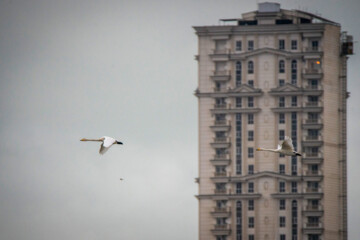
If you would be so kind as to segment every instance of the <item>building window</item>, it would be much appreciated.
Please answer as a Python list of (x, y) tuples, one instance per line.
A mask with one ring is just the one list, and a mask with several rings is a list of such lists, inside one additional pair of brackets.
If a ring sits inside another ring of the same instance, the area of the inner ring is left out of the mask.
[(297, 61), (295, 60), (294, 59), (291, 63), (291, 84), (292, 84), (296, 85), (297, 81)]
[(238, 40), (237, 42), (236, 40), (236, 51), (242, 51), (242, 41)]
[(248, 50), (250, 51), (254, 50), (254, 41), (253, 40), (249, 40), (248, 43)]
[(279, 113), (279, 124), (284, 124), (285, 122), (285, 114), (283, 113)]
[(254, 149), (251, 147), (249, 147), (248, 150), (248, 158), (253, 158), (254, 156)]
[(281, 234), (280, 236), (280, 240), (286, 240), (286, 235), (285, 234)]
[(254, 115), (252, 114), (248, 114), (248, 124), (254, 124)]
[(280, 60), (279, 63), (279, 73), (285, 73), (285, 61), (284, 60)]
[(254, 131), (253, 130), (249, 130), (248, 133), (248, 141), (253, 141), (254, 139)]
[(284, 39), (280, 39), (279, 42), (279, 50), (284, 50), (285, 48), (285, 40)]
[(250, 228), (254, 228), (254, 217), (249, 217), (248, 220), (248, 227)]
[(285, 216), (280, 216), (279, 219), (279, 227), (285, 227), (286, 223), (286, 219)]
[(313, 40), (312, 42), (311, 40), (311, 50), (314, 51), (318, 51), (319, 43), (317, 40)]
[(242, 192), (242, 184), (243, 183), (239, 182), (237, 183), (236, 184), (236, 194), (241, 194)]
[(254, 235), (253, 234), (249, 234), (248, 236), (248, 240), (255, 240)]
[(297, 40), (291, 40), (291, 49), (293, 50), (297, 50)]
[(248, 201), (248, 209), (249, 211), (253, 211), (254, 209), (254, 199), (253, 201), (252, 199)]
[(279, 182), (279, 192), (283, 193), (284, 191), (285, 193), (285, 182)]
[(254, 87), (254, 81), (252, 80), (248, 80), (248, 85), (252, 87)]
[(279, 86), (284, 86), (285, 84), (285, 80), (283, 79), (279, 79)]
[(279, 140), (284, 140), (285, 138), (285, 130), (279, 130)]
[(284, 199), (280, 199), (279, 202), (279, 210), (285, 210), (286, 208), (286, 200)]
[(311, 89), (318, 89), (318, 80), (316, 79), (309, 79), (308, 82), (308, 87)]
[(254, 183), (253, 182), (249, 182), (248, 185), (248, 193), (254, 193)]
[(279, 173), (281, 174), (285, 174), (285, 164), (279, 164)]
[(242, 106), (242, 98), (240, 97), (236, 97), (236, 106), (237, 108), (241, 108)]
[(248, 64), (248, 74), (253, 74), (254, 72), (254, 65), (253, 61), (249, 61)]
[(320, 236), (317, 234), (309, 234), (308, 236), (308, 240), (320, 240)]
[(248, 173), (249, 175), (254, 174), (254, 165), (248, 165)]
[(248, 107), (254, 107), (254, 97), (248, 97)]
[(297, 193), (297, 182), (291, 182), (291, 192), (293, 193)]
[(279, 107), (285, 107), (285, 97), (279, 97)]
[(236, 80), (236, 85), (237, 87), (241, 85), (242, 79), (242, 65), (240, 61), (237, 61), (236, 64), (236, 70), (235, 74)]
[(292, 107), (296, 107), (297, 105), (297, 96), (292, 96), (291, 99), (291, 105)]

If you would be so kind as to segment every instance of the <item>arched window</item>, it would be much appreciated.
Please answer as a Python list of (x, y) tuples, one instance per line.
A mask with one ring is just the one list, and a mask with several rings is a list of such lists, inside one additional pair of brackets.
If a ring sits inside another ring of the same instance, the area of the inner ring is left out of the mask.
[(242, 65), (240, 61), (237, 61), (236, 64), (236, 70), (235, 74), (236, 78), (236, 86), (240, 86), (241, 85), (242, 77)]
[(248, 74), (253, 74), (254, 72), (254, 65), (253, 61), (249, 61), (248, 64)]
[(292, 60), (291, 65), (291, 83), (295, 85), (297, 82), (297, 62), (296, 60)]
[(280, 60), (279, 63), (279, 73), (284, 73), (285, 71), (285, 61), (284, 60)]

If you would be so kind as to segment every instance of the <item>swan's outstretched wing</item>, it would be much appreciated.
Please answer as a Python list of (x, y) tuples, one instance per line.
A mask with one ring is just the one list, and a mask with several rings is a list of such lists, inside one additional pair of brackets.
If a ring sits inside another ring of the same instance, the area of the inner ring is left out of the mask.
[(294, 151), (294, 148), (292, 143), (292, 139), (290, 137), (286, 136), (285, 135), (285, 140), (283, 142), (281, 146), (282, 150), (290, 151)]
[(99, 151), (100, 154), (104, 154), (109, 148), (110, 147), (104, 147), (104, 143), (102, 143)]
[(102, 144), (101, 145), (99, 152), (100, 154), (104, 154), (116, 141), (116, 140), (110, 137), (108, 137), (104, 136), (103, 139), (104, 139)]
[(102, 137), (104, 138), (103, 145), (103, 146), (107, 148), (114, 144), (116, 141), (114, 138), (108, 137), (104, 136), (106, 137)]

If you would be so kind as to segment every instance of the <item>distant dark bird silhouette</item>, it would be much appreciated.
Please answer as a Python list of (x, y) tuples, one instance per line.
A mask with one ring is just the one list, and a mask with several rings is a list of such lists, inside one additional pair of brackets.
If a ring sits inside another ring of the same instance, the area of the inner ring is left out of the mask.
[(123, 143), (115, 139), (110, 137), (105, 136), (98, 139), (89, 139), (83, 138), (79, 141), (93, 141), (102, 142), (99, 152), (100, 154), (104, 154), (112, 145), (117, 144), (123, 144)]

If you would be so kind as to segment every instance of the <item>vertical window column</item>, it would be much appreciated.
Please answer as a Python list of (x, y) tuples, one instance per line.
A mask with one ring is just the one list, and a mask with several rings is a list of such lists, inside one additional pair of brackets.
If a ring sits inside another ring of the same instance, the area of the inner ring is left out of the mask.
[(242, 133), (242, 124), (241, 119), (242, 115), (239, 113), (237, 113), (236, 116), (236, 174), (240, 175), (242, 172), (242, 166), (241, 168), (242, 160), (242, 141), (241, 137)]
[(237, 201), (236, 204), (236, 239), (238, 240), (242, 240), (242, 205), (241, 201)]
[[(291, 115), (291, 136), (294, 148), (297, 152), (298, 151), (297, 146), (297, 114), (296, 112), (292, 112)], [(297, 158), (296, 156), (292, 156), (291, 159), (291, 174), (293, 175), (297, 175)]]

